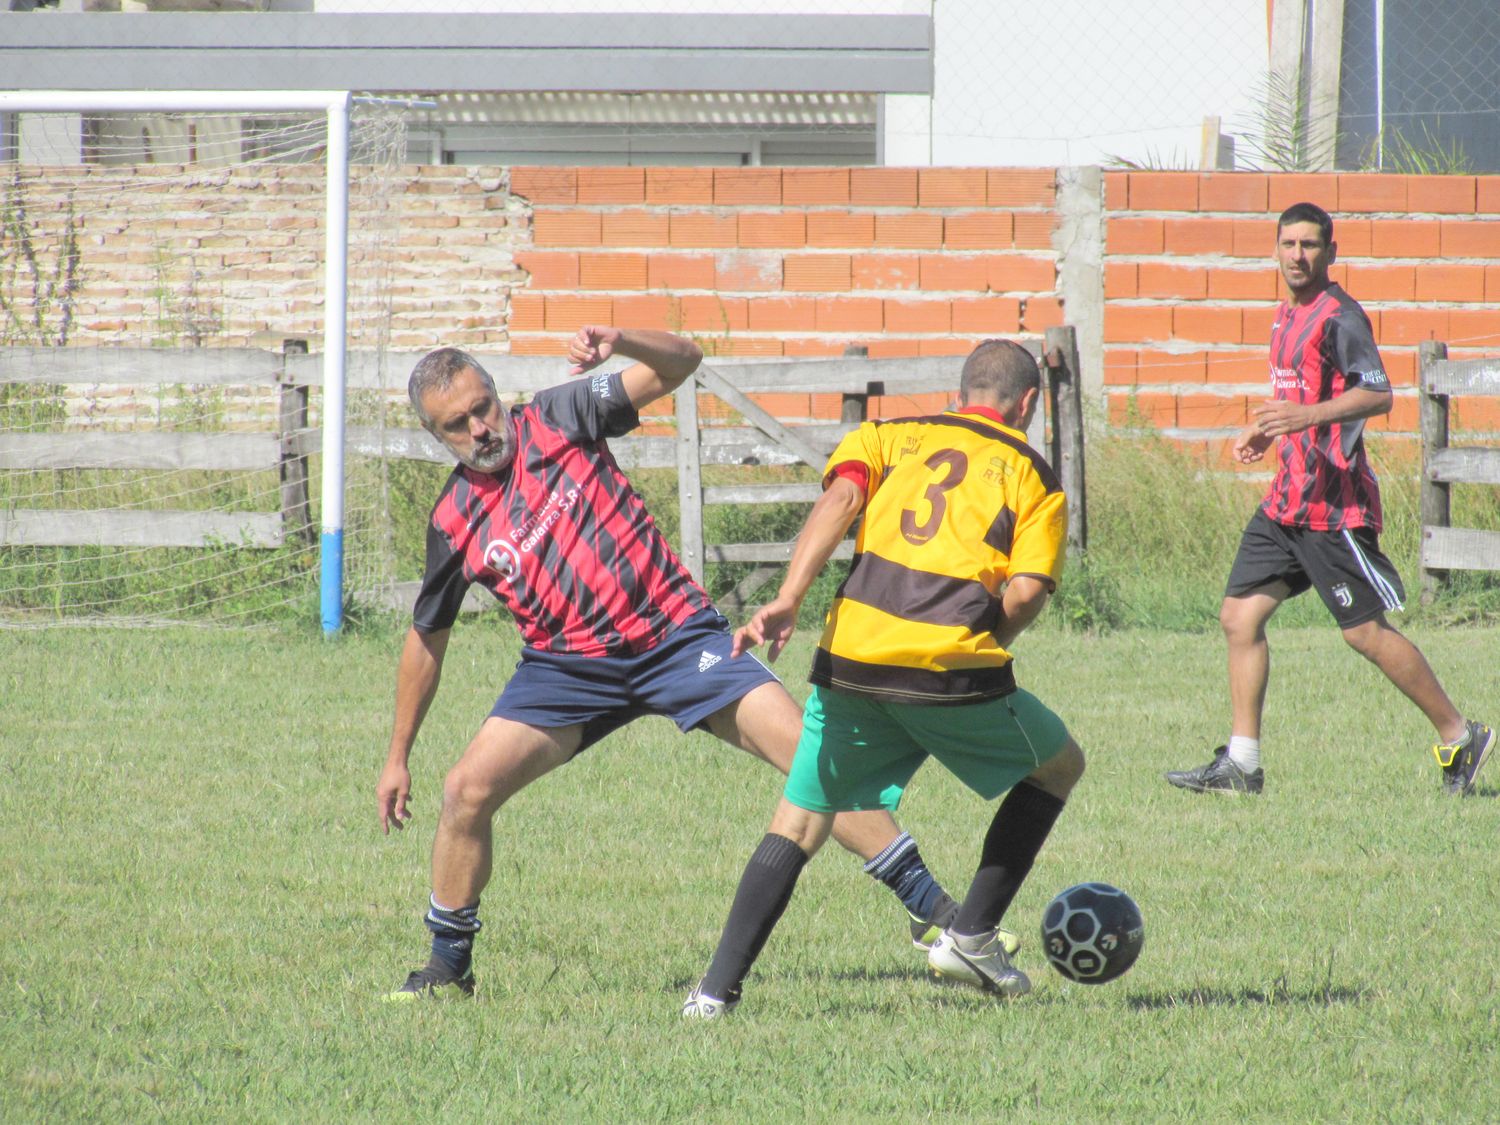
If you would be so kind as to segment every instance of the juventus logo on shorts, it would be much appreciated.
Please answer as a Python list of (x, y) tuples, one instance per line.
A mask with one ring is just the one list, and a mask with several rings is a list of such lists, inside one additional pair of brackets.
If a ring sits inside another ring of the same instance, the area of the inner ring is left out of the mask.
[(1353, 598), (1351, 592), (1347, 583), (1339, 583), (1332, 587), (1331, 592), (1341, 607), (1348, 608), (1352, 606), (1353, 602)]

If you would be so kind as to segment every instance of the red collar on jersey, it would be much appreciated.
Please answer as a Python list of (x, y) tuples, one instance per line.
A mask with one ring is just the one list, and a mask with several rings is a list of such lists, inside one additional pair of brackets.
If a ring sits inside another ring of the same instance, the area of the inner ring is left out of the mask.
[(1014, 429), (1013, 425), (1005, 420), (998, 411), (986, 406), (978, 405), (969, 405), (954, 408), (953, 412), (962, 415), (975, 415), (1008, 427)]

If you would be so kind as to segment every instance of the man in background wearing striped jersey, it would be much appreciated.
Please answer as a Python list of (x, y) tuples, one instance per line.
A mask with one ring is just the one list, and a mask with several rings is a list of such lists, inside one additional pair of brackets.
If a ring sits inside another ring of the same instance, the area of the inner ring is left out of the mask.
[(1403, 585), (1392, 563), (1380, 552), (1381, 507), (1377, 483), (1363, 447), (1364, 420), (1390, 412), (1393, 397), (1366, 313), (1329, 275), (1336, 253), (1330, 215), (1311, 203), (1289, 207), (1278, 219), (1275, 257), (1290, 295), (1277, 309), (1272, 328), (1270, 364), (1274, 398), (1251, 411), (1255, 419), (1236, 439), (1231, 450), (1242, 464), (1258, 463), (1275, 443), (1278, 467), (1266, 497), (1244, 531), (1219, 616), (1228, 643), (1232, 736), (1203, 767), (1165, 773), (1171, 785), (1198, 792), (1259, 795), (1265, 783), (1260, 758), (1261, 722), (1269, 669), (1266, 624), (1285, 599), (1315, 587), (1351, 646), (1377, 666), (1428, 718), (1440, 739), (1433, 749), (1446, 792), (1459, 797), (1469, 793), (1496, 740), (1490, 726), (1465, 719), (1452, 703), (1420, 651), (1386, 621), (1385, 613), (1402, 608)]
[(978, 346), (962, 367), (959, 407), (940, 415), (865, 423), (839, 443), (825, 469), (824, 490), (801, 531), (779, 595), (736, 634), (736, 653), (768, 640), (773, 661), (792, 634), (801, 601), (856, 518), (863, 514), (850, 573), (840, 587), (816, 653), (796, 757), (768, 832), (748, 862), (708, 972), (683, 1003), (685, 1018), (720, 1018), (738, 1005), (745, 977), (786, 908), (804, 865), (827, 839), (836, 812), (897, 808), (908, 781), (930, 755), (988, 801), (1004, 796), (984, 839), (978, 869), (957, 914), (928, 952), (929, 967), (937, 977), (1007, 998), (1026, 994), (1031, 982), (1013, 963), (997, 928), (1084, 770), (1084, 757), (1059, 717), (1017, 684), (1009, 647), (1044, 607), (1061, 574), (1066, 544), (1066, 502), (1055, 474), (1024, 439), (1041, 387), (1036, 361), (1023, 347), (993, 339)]
[[(398, 667), (394, 726), (376, 797), (383, 829), (403, 828), (411, 789), (408, 755), (437, 688), (451, 628), (470, 584), (480, 583), (506, 605), (525, 639), (522, 656), (488, 718), (446, 778), (432, 854), (432, 893), (424, 921), (432, 936), (430, 960), (388, 998), (397, 1000), (473, 994), (472, 948), (480, 927), (479, 898), (492, 873), (494, 816), (504, 801), (610, 733), (644, 714), (666, 715), (684, 731), (703, 729), (787, 772), (800, 728), (799, 710), (778, 679), (754, 657), (733, 653), (729, 625), (670, 548), (606, 444), (638, 426), (640, 408), (678, 389), (698, 367), (703, 353), (693, 341), (667, 333), (591, 326), (580, 329), (568, 347), (572, 375), (582, 375), (615, 357), (633, 360), (621, 370), (564, 382), (506, 411), (491, 379), (472, 355), (442, 348), (421, 359), (409, 379), (409, 398), (423, 424), (459, 461), (440, 493), (428, 527), (426, 569)], [(914, 841), (883, 810), (842, 818), (834, 833), (908, 908), (912, 943), (925, 950), (957, 907), (926, 869)]]

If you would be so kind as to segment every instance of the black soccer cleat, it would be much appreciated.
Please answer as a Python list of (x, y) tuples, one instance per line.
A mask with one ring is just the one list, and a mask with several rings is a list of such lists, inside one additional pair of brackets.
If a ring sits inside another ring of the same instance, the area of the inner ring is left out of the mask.
[(1257, 795), (1262, 792), (1264, 783), (1264, 771), (1259, 768), (1249, 773), (1244, 772), (1228, 756), (1226, 744), (1215, 749), (1213, 761), (1194, 770), (1166, 771), (1164, 776), (1174, 786), (1196, 792), (1210, 792), (1231, 795)]
[(1446, 794), (1461, 797), (1473, 791), (1475, 779), (1487, 760), (1496, 742), (1495, 732), (1486, 724), (1470, 721), (1468, 725), (1468, 737), (1464, 742), (1456, 744), (1438, 744), (1433, 747), (1433, 752), (1443, 773), (1443, 786)]
[(442, 966), (429, 963), (421, 969), (410, 973), (403, 986), (383, 997), (386, 1002), (404, 1003), (427, 999), (436, 1000), (463, 999), (473, 997), (475, 990), (475, 979), (472, 971), (461, 977), (455, 977)]

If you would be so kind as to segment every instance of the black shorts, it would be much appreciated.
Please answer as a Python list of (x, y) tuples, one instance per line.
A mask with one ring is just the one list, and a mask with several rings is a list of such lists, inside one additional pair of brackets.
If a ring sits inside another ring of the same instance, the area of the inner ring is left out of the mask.
[(1286, 582), (1293, 597), (1314, 587), (1342, 629), (1357, 626), (1387, 611), (1403, 609), (1404, 587), (1394, 565), (1380, 552), (1377, 533), (1370, 528), (1324, 531), (1285, 525), (1269, 519), (1259, 508), (1245, 529), (1227, 583), (1226, 596), (1243, 597), (1276, 580)]

